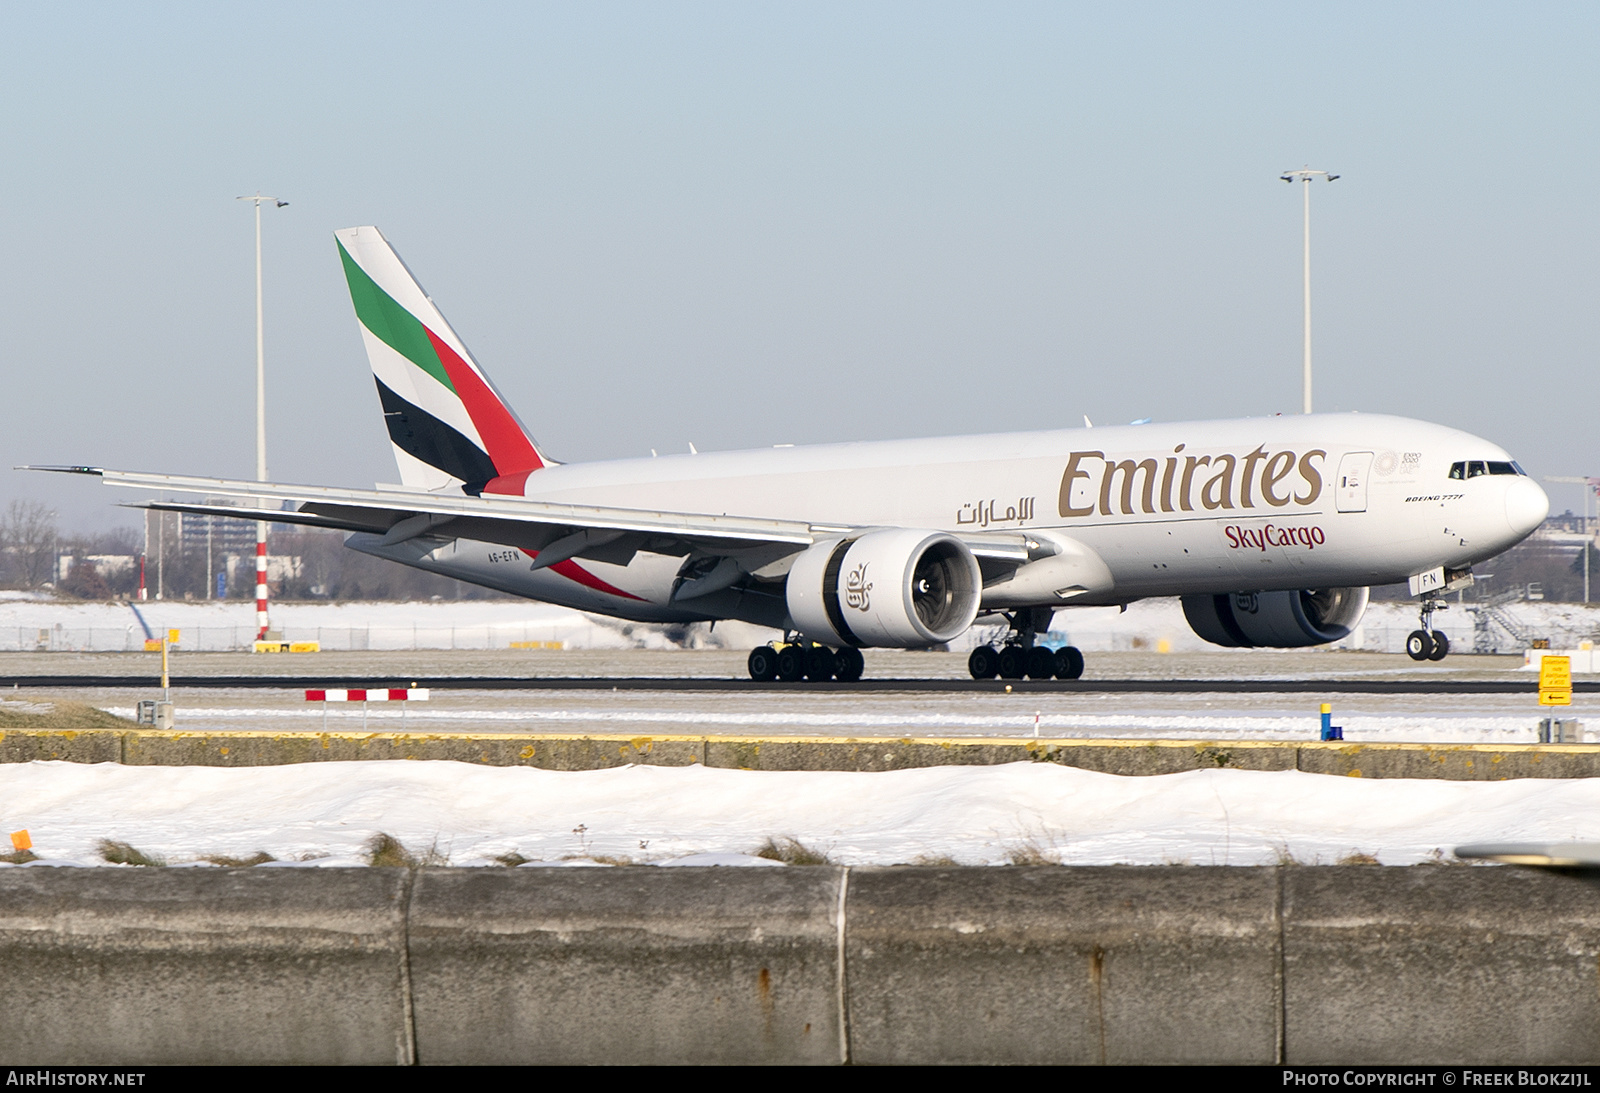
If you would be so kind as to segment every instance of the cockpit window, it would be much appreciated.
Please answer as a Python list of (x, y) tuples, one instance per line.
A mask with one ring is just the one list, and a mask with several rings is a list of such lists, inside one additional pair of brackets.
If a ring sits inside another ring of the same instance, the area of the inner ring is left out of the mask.
[(1486, 475), (1526, 476), (1526, 472), (1516, 462), (1484, 461), (1460, 461), (1452, 464), (1449, 473), (1449, 479), (1460, 480)]

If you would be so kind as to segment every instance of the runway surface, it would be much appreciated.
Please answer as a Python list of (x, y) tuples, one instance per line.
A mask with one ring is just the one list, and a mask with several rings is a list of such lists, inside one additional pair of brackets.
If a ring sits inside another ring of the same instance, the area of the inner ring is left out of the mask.
[[(1100, 653), (1089, 656), (1085, 677), (1076, 681), (972, 680), (963, 654), (868, 649), (866, 677), (857, 683), (758, 683), (747, 678), (743, 651), (596, 650), (535, 652), (498, 650), (349, 652), (300, 655), (177, 652), (171, 660), (173, 686), (188, 689), (294, 689), (372, 685), (416, 685), (436, 690), (553, 691), (595, 690), (749, 694), (849, 693), (970, 694), (1011, 693), (1068, 694), (1276, 694), (1509, 695), (1536, 691), (1536, 674), (1523, 670), (1521, 657), (1457, 656), (1439, 664), (1410, 662), (1405, 656), (1313, 650), (1266, 650), (1173, 654), (1142, 652)], [(0, 687), (50, 689), (150, 687), (159, 676), (159, 655), (139, 653), (21, 653), (0, 655)], [(1600, 679), (1577, 679), (1579, 693), (1600, 693)]]
[[(619, 691), (764, 693), (865, 693), (1190, 694), (1313, 694), (1478, 695), (1532, 694), (1538, 691), (1536, 678), (1506, 680), (1218, 679), (1027, 680), (887, 679), (844, 682), (758, 682), (747, 679), (675, 678), (404, 676), (369, 674), (354, 682), (349, 676), (171, 676), (170, 685), (180, 689), (280, 689), (339, 688), (364, 684), (444, 690), (487, 691)], [(0, 687), (52, 689), (149, 687), (159, 682), (159, 676), (43, 675), (0, 675)], [(1572, 687), (1577, 693), (1600, 693), (1600, 681), (1577, 680)]]
[[(1441, 664), (1416, 665), (1402, 656), (1314, 651), (1181, 654), (1107, 653), (1090, 657), (1088, 678), (1068, 683), (972, 681), (961, 654), (868, 651), (869, 678), (857, 684), (756, 684), (743, 677), (744, 653), (735, 651), (577, 651), (533, 653), (502, 651), (336, 653), (306, 656), (177, 653), (173, 659), (177, 727), (184, 730), (618, 733), (645, 737), (681, 734), (882, 737), (932, 736), (1261, 740), (1316, 739), (1319, 703), (1330, 701), (1347, 740), (1434, 743), (1532, 743), (1539, 719), (1554, 714), (1600, 724), (1600, 681), (1581, 679), (1573, 706), (1555, 711), (1537, 705), (1534, 673), (1522, 670), (1520, 657), (1458, 657)], [(34, 703), (59, 699), (83, 702), (132, 719), (138, 701), (155, 697), (159, 658), (151, 654), (53, 654), (0, 655), (0, 697)], [(303, 699), (308, 686), (414, 685), (431, 689), (426, 703), (320, 704)]]

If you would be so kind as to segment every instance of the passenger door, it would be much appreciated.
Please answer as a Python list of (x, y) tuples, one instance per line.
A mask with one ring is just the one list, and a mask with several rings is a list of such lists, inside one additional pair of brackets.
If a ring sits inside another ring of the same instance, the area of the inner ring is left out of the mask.
[(1336, 485), (1336, 511), (1342, 513), (1366, 512), (1367, 508), (1367, 482), (1374, 456), (1372, 452), (1348, 452), (1340, 460)]

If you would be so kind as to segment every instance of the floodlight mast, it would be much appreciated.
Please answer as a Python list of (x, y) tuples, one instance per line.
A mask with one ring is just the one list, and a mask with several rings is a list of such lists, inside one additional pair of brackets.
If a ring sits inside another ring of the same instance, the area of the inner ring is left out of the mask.
[(1310, 287), (1310, 267), (1309, 184), (1314, 178), (1322, 178), (1330, 182), (1341, 176), (1326, 171), (1304, 168), (1299, 170), (1287, 171), (1280, 176), (1284, 182), (1303, 182), (1304, 206), (1303, 233), (1303, 297), (1304, 319), (1303, 352), (1303, 413), (1312, 414), (1311, 292)]
[[(286, 201), (258, 193), (254, 195), (241, 196), (235, 199), (253, 202), (255, 209), (256, 339), (256, 398), (257, 481), (267, 482), (265, 435), (265, 397), (261, 230), (261, 203), (267, 201), (279, 208), (289, 205)], [(269, 627), (266, 568), (267, 552), (267, 523), (258, 520), (256, 560), (257, 640), (265, 640)], [(208, 573), (207, 581), (215, 581), (215, 575)]]

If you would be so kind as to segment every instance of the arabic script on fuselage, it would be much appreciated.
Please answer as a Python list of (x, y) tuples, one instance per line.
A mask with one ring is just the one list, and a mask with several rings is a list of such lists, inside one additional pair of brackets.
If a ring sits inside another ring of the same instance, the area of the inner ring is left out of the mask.
[(964, 503), (956, 514), (957, 525), (976, 525), (980, 527), (988, 527), (995, 524), (1014, 523), (1021, 524), (1033, 519), (1036, 497), (1021, 497), (1015, 504), (1009, 504), (1004, 510), (998, 509), (998, 501), (992, 500)]

